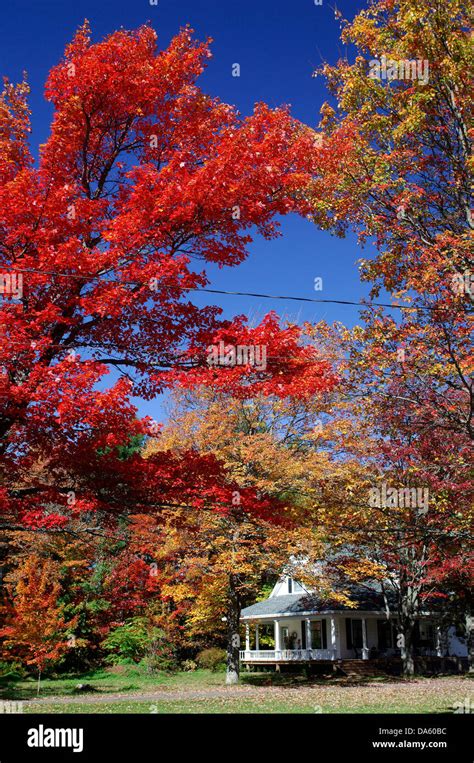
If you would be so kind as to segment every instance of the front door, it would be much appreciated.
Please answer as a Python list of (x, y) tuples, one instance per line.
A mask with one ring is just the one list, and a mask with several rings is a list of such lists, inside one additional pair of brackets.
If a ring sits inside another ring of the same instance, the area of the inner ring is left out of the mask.
[(361, 656), (361, 652), (363, 645), (362, 619), (356, 619), (346, 618), (346, 642), (348, 650), (353, 650), (356, 657)]
[(306, 634), (306, 621), (304, 620), (302, 621), (301, 622), (301, 645), (302, 649), (306, 649), (307, 647)]
[(353, 646), (357, 649), (362, 649), (363, 645), (363, 640), (362, 619), (352, 619), (352, 638)]

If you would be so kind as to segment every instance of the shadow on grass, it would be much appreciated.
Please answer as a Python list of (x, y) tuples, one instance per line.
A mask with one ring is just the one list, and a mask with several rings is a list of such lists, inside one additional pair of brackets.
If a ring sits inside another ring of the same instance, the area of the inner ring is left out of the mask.
[(21, 677), (4, 676), (0, 678), (0, 699), (17, 701), (62, 696), (77, 697), (81, 692), (77, 690), (80, 684), (90, 685), (90, 691), (103, 694), (138, 691), (147, 687), (161, 683), (162, 678), (143, 675), (133, 670), (121, 675), (114, 675), (104, 670), (75, 674), (65, 674), (59, 677), (49, 677), (42, 680), (39, 695), (37, 693), (37, 679), (33, 676), (25, 678)]
[[(92, 670), (86, 673), (52, 676), (42, 681), (39, 698), (48, 699), (54, 697), (76, 697), (80, 695), (77, 684), (87, 684), (95, 694), (101, 694), (105, 698), (110, 694), (126, 694), (132, 692), (145, 692), (163, 688), (182, 690), (211, 688), (215, 686), (225, 686), (225, 675), (204, 671), (148, 674), (139, 668), (128, 667), (119, 673), (108, 669)], [(241, 684), (250, 687), (269, 687), (295, 689), (330, 687), (345, 689), (370, 686), (383, 688), (387, 684), (409, 684), (412, 680), (397, 676), (345, 676), (341, 674), (315, 675), (307, 675), (300, 673), (268, 671), (256, 672), (241, 671)], [(37, 684), (34, 676), (25, 679), (18, 676), (5, 676), (0, 679), (0, 699), (17, 701), (37, 699)]]
[(241, 683), (247, 685), (259, 687), (269, 686), (295, 688), (304, 688), (328, 686), (332, 686), (340, 688), (348, 688), (379, 685), (382, 686), (389, 683), (397, 683), (402, 684), (409, 683), (411, 680), (398, 676), (347, 676), (334, 674), (328, 675), (310, 675), (272, 672), (252, 673), (241, 673)]
[[(91, 687), (90, 691), (105, 697), (109, 694), (126, 694), (132, 692), (147, 692), (163, 688), (202, 688), (218, 685), (224, 685), (225, 675), (202, 670), (191, 672), (179, 672), (167, 673), (163, 671), (150, 673), (138, 666), (123, 666), (119, 672), (116, 668), (105, 668), (76, 673), (49, 676), (42, 681), (39, 698), (64, 697), (77, 697), (82, 693), (77, 687), (81, 684)], [(23, 677), (11, 674), (0, 678), (0, 699), (21, 701), (37, 698), (37, 684), (35, 676)], [(85, 689), (84, 696), (88, 693)]]

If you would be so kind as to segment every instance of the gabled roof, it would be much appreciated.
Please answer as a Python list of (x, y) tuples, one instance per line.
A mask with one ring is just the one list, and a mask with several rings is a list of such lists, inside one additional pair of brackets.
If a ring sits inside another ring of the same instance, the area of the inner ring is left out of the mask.
[[(324, 599), (313, 594), (305, 592), (299, 595), (292, 594), (275, 596), (242, 609), (241, 618), (263, 617), (274, 615), (296, 615), (304, 613), (316, 613), (334, 611), (385, 611), (385, 603), (381, 592), (355, 586), (350, 592), (350, 597), (357, 607), (352, 608), (333, 599)], [(389, 603), (393, 605), (394, 601)]]

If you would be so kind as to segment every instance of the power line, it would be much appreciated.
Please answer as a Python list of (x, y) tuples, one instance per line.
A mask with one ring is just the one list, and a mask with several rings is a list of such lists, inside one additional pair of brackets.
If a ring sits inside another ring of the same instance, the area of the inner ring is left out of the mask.
[(259, 298), (296, 301), (300, 302), (336, 304), (365, 307), (374, 306), (413, 311), (424, 310), (428, 311), (440, 309), (436, 306), (410, 306), (394, 305), (370, 301), (357, 301), (326, 299), (320, 299), (292, 296), (274, 295), (259, 293), (221, 290), (204, 288), (189, 289), (192, 291), (205, 292), (225, 295), (246, 296)]
[[(369, 301), (356, 301), (332, 299), (320, 299), (288, 295), (275, 295), (263, 293), (223, 290), (201, 287), (190, 287), (183, 290), (190, 291), (209, 293), (231, 296), (241, 296), (266, 299), (282, 300), (302, 302), (317, 304), (335, 304), (362, 307), (382, 307), (390, 309), (397, 309), (411, 311), (429, 311), (444, 310), (448, 308), (440, 306), (412, 306), (398, 305)], [(2, 269), (7, 272), (18, 273), (27, 273), (41, 275), (45, 275), (82, 280), (92, 279), (93, 280), (102, 278), (103, 274), (85, 274), (65, 273), (57, 271), (40, 270), (32, 268), (15, 268), (8, 267)], [(119, 285), (144, 286), (144, 282), (132, 281), (103, 281), (107, 283)]]

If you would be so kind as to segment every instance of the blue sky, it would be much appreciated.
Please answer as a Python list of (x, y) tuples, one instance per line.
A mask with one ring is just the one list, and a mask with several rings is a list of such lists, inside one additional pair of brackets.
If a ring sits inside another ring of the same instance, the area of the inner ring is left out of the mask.
[[(65, 45), (85, 18), (89, 18), (96, 41), (119, 27), (134, 28), (148, 21), (157, 29), (159, 46), (164, 48), (180, 26), (190, 23), (199, 38), (213, 37), (212, 58), (200, 83), (205, 91), (235, 105), (244, 114), (251, 113), (255, 102), (264, 101), (273, 106), (289, 104), (295, 117), (313, 126), (317, 126), (320, 108), (327, 96), (323, 79), (312, 77), (312, 72), (325, 60), (334, 63), (345, 51), (339, 40), (339, 24), (334, 15), (334, 0), (324, 0), (320, 6), (312, 0), (160, 0), (156, 6), (144, 0), (2, 0), (0, 36), (0, 73), (17, 81), (26, 69), (31, 87), (32, 143), (34, 149), (47, 139), (52, 107), (44, 100), (43, 89), (48, 71), (62, 55)], [(357, 301), (367, 295), (368, 287), (359, 282), (356, 260), (371, 253), (369, 249), (362, 254), (352, 235), (342, 241), (316, 229), (309, 221), (291, 216), (282, 220), (281, 238), (271, 241), (254, 239), (248, 260), (238, 268), (210, 269), (212, 287), (220, 289)], [(299, 321), (338, 320), (352, 326), (358, 319), (358, 308), (349, 306), (321, 305), (202, 294), (193, 296), (197, 304), (220, 304), (226, 316), (244, 313), (256, 321), (271, 309), (288, 318)], [(349, 19), (365, 5), (361, 0), (337, 0), (337, 6)], [(140, 411), (160, 419), (162, 414), (161, 400), (140, 405)], [(314, 293), (315, 277), (323, 277), (323, 292)], [(241, 77), (232, 77), (233, 63), (240, 63)]]

